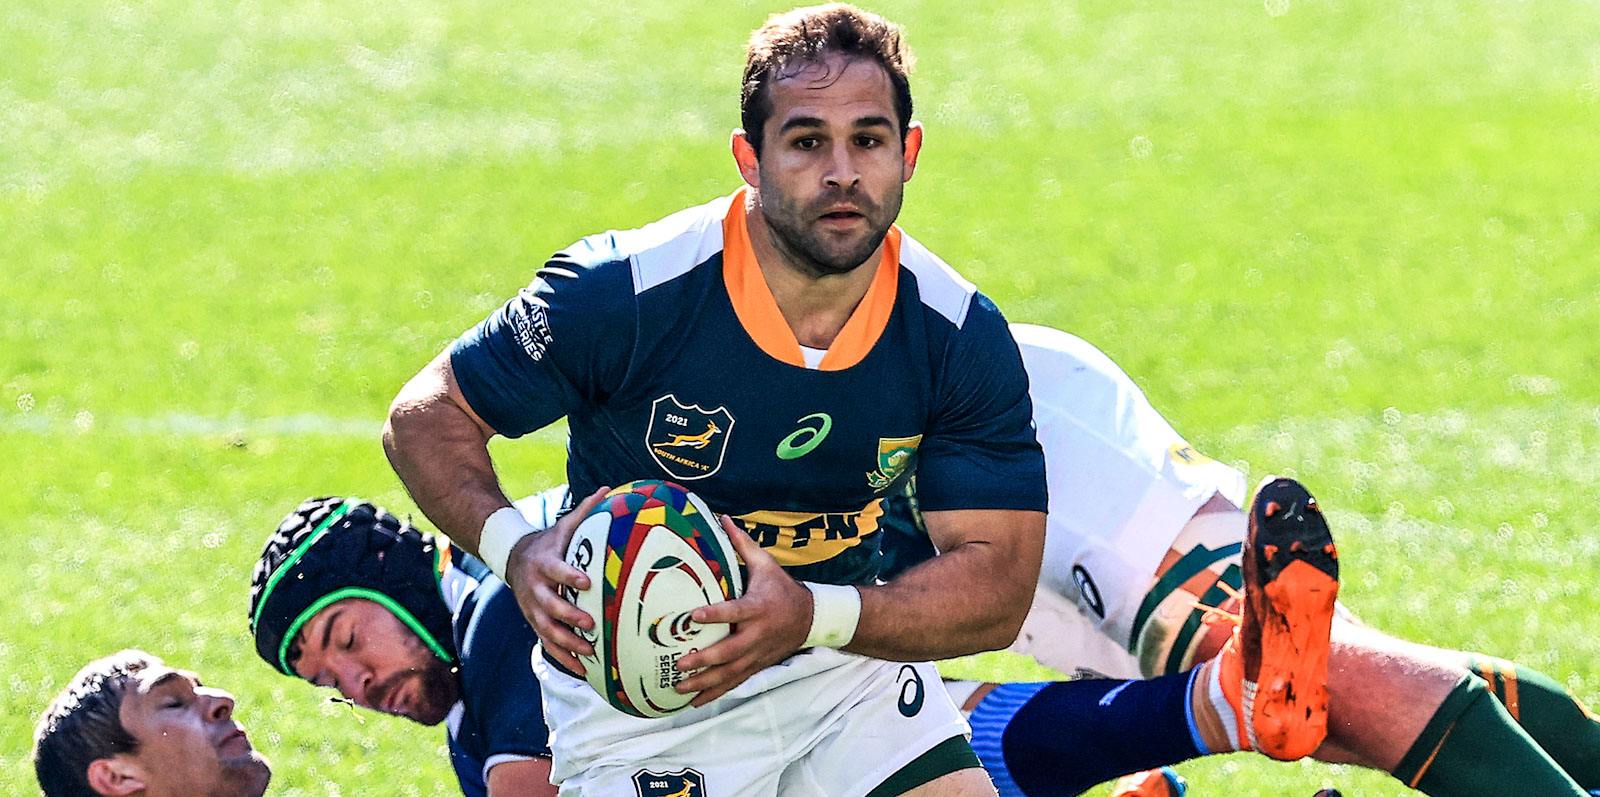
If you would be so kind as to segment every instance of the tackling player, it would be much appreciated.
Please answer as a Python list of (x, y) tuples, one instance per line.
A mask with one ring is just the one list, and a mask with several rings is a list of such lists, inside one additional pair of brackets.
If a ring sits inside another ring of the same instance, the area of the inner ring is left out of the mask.
[(262, 797), (272, 774), (268, 762), (253, 748), (240, 723), (232, 717), (236, 701), (227, 692), (203, 685), (194, 673), (166, 667), (160, 659), (138, 650), (125, 650), (85, 665), (39, 718), (32, 755), (38, 781), (45, 797)]
[(287, 516), (268, 540), (252, 577), (250, 623), (258, 654), (278, 671), (336, 690), (355, 704), (427, 725), (446, 724), (451, 762), (466, 797), (551, 797), (557, 792), (549, 783), (550, 761), (537, 681), (528, 665), (536, 640), (508, 589), (478, 561), (443, 540), (441, 544), (385, 511), (357, 498), (310, 498)]
[[(749, 42), (734, 157), (745, 188), (638, 230), (589, 236), (550, 259), (529, 287), (437, 357), (396, 397), (385, 432), (385, 450), (419, 506), (448, 534), (503, 575), (544, 644), (538, 669), (552, 732), (554, 779), (573, 792), (623, 794), (665, 772), (689, 772), (707, 794), (993, 794), (965, 738), (966, 725), (925, 660), (1005, 647), (1015, 638), (1036, 581), (1043, 539), (1044, 475), (1019, 356), (997, 308), (937, 257), (894, 225), (924, 137), (911, 119), (910, 56), (897, 26), (846, 5), (828, 5), (774, 16)], [(592, 587), (561, 555), (575, 525), (608, 486), (644, 478), (679, 480), (721, 513), (750, 574), (743, 598), (696, 610), (695, 621), (738, 624), (729, 638), (679, 660), (696, 707), (666, 718), (641, 721), (613, 709), (580, 678), (574, 651), (591, 651), (570, 626), (592, 629), (594, 620), (559, 598), (558, 589)], [(493, 435), (520, 436), (566, 416), (570, 427), (568, 478), (581, 501), (573, 516), (540, 533), (511, 508), (486, 449)], [(881, 502), (914, 468), (933, 498), (924, 502), (927, 533), (946, 555), (876, 586)]]
[[(1032, 611), (1013, 649), (1061, 671), (1131, 677), (1176, 674), (1215, 657), (1234, 630), (1226, 623), (1207, 623), (1213, 607), (1236, 612), (1236, 589), (1252, 590), (1240, 563), (1247, 530), (1241, 473), (1195, 452), (1152, 407), (1132, 381), (1104, 353), (1062, 331), (1021, 324), (1012, 326), (1029, 373), (1039, 438), (1046, 453), (1052, 511), (1048, 519), (1045, 561)], [(1582, 794), (1578, 787), (1600, 789), (1600, 723), (1549, 677), (1509, 662), (1403, 642), (1342, 618), (1333, 622), (1328, 687), (1331, 697), (1328, 737), (1315, 757), (1380, 769), (1431, 795)], [(974, 744), (1005, 794), (1072, 794), (1088, 786), (1082, 756), (1106, 757), (1107, 686), (1099, 682), (952, 687), (953, 693), (971, 693)], [(1250, 748), (1249, 739), (1237, 734), (1197, 746), (1190, 755)], [(1121, 794), (1171, 794), (1167, 777), (1146, 776), (1141, 790), (1127, 784)], [(901, 558), (921, 542), (913, 536), (890, 533), (885, 552)], [(1199, 724), (1215, 723), (1205, 700), (1196, 700)], [(1237, 695), (1210, 703), (1229, 714)], [(891, 518), (911, 518), (911, 507), (899, 503)], [(1101, 747), (1085, 747), (1086, 733)]]

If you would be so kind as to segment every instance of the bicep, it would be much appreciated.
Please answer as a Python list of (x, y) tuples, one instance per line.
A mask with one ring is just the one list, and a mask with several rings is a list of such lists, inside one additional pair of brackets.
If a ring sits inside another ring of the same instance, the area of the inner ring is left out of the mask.
[(1036, 575), (1043, 554), (1045, 514), (1037, 511), (1023, 510), (966, 509), (925, 512), (923, 516), (929, 539), (941, 554), (949, 553), (963, 546), (982, 546), (996, 558), (995, 565), (1007, 569), (1032, 570)]
[(392, 404), (390, 414), (391, 423), (400, 422), (415, 413), (441, 410), (459, 414), (475, 428), (485, 442), (497, 432), (480, 417), (463, 395), (454, 372), (450, 348), (438, 355), (403, 387)]
[(555, 797), (558, 788), (550, 783), (551, 759), (544, 756), (524, 759), (503, 761), (492, 765), (488, 770), (486, 780), (489, 797)]

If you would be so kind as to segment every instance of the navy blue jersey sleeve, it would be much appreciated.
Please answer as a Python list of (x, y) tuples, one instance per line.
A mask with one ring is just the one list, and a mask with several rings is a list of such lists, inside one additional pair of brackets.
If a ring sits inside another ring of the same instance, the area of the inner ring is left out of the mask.
[(452, 766), (457, 775), (458, 783), (464, 797), (487, 797), (487, 785), (483, 777), (482, 762), (471, 757), (453, 738), (448, 745)]
[[(548, 730), (543, 718), (539, 682), (531, 668), (531, 656), (538, 638), (521, 613), (510, 590), (493, 577), (479, 588), (480, 605), (467, 631), (461, 649), (462, 686), (465, 705), (462, 746), (468, 748), (481, 763), (501, 755), (549, 757)], [(493, 594), (480, 594), (487, 589)]]
[(976, 294), (963, 327), (956, 331), (949, 347), (939, 385), (938, 408), (918, 455), (917, 492), (922, 511), (996, 509), (1046, 511), (1044, 456), (1034, 431), (1027, 379), (1020, 354), (1000, 311), (983, 294)]
[(451, 366), (462, 393), (472, 410), (500, 435), (515, 438), (545, 426), (571, 412), (582, 401), (598, 402), (619, 384), (633, 349), (637, 328), (631, 267), (627, 259), (614, 257), (609, 234), (586, 238), (549, 260), (528, 287), (454, 342), (450, 349)]

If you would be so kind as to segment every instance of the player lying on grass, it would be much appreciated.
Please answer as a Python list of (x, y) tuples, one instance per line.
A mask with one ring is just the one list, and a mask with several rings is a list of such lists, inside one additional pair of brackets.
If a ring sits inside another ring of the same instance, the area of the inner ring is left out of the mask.
[[(538, 685), (527, 665), (536, 640), (502, 584), (480, 562), (440, 539), (427, 537), (381, 509), (354, 499), (310, 499), (288, 516), (270, 538), (252, 581), (252, 623), (258, 653), (279, 671), (338, 691), (358, 705), (432, 724), (449, 717), (452, 759), (466, 794), (518, 794), (554, 794), (554, 788), (542, 783), (549, 771)], [(1181, 700), (1127, 717), (1095, 716), (1084, 721), (1101, 724), (1096, 733), (1149, 737), (1175, 726), (1185, 728), (1186, 708)], [(531, 523), (549, 525), (571, 504), (564, 485), (517, 502), (517, 507)], [(1084, 761), (1081, 776), (1092, 784), (1128, 772), (1117, 760)], [(1105, 690), (1130, 687), (1135, 682), (1105, 681)], [(947, 700), (942, 690), (930, 689), (925, 700)], [(1206, 707), (1212, 695), (1200, 694), (1196, 703)]]
[[(1046, 453), (1050, 497), (1045, 560), (1033, 609), (1013, 649), (1063, 672), (1157, 678), (1113, 696), (1102, 681), (966, 687), (976, 748), (1005, 794), (1072, 794), (1089, 786), (1080, 759), (1114, 757), (1138, 768), (1252, 746), (1248, 733), (1198, 736), (1175, 726), (1165, 745), (1136, 741), (1123, 749), (1101, 730), (1150, 690), (1215, 657), (1234, 632), (1230, 623), (1206, 622), (1208, 607), (1238, 613), (1237, 589), (1252, 594), (1243, 502), (1244, 480), (1238, 471), (1197, 454), (1152, 407), (1132, 381), (1107, 356), (1072, 335), (1038, 326), (1012, 325), (1028, 370), (1039, 439)], [(1507, 661), (1424, 646), (1392, 638), (1341, 616), (1331, 622), (1327, 740), (1263, 751), (1280, 758), (1304, 755), (1380, 769), (1427, 793), (1446, 796), (1575, 794), (1600, 787), (1600, 724), (1550, 677)], [(1227, 668), (1210, 665), (1194, 670), (1196, 691), (1228, 694), (1219, 717), (1202, 708), (1193, 718), (1201, 732), (1238, 717), (1240, 696), (1216, 676)], [(884, 548), (892, 556), (906, 556), (918, 538), (891, 532)], [(1149, 794), (1162, 794), (1161, 778), (1151, 777)]]
[(257, 653), (279, 672), (337, 690), (355, 704), (427, 725), (447, 724), (450, 759), (466, 797), (536, 797), (553, 795), (546, 728), (541, 714), (539, 684), (528, 664), (537, 640), (507, 589), (484, 565), (441, 538), (425, 535), (385, 511), (359, 499), (319, 498), (305, 501), (270, 535), (252, 576), (250, 620)]
[(160, 659), (138, 650), (125, 650), (85, 665), (39, 717), (32, 757), (44, 797), (261, 797), (272, 775), (267, 761), (253, 748), (240, 723), (233, 718), (234, 698), (225, 691), (203, 685), (195, 674), (165, 666)]
[[(315, 499), (295, 510), (271, 537), (253, 579), (252, 619), (258, 651), (274, 668), (338, 690), (357, 704), (433, 724), (455, 711), (450, 750), (466, 794), (551, 793), (537, 683), (526, 665), (535, 640), (502, 584), (478, 562), (447, 544), (440, 546), (382, 510), (358, 501)], [(1243, 733), (1244, 650), (1233, 649), (1233, 667), (1214, 666), (1150, 681), (1094, 681), (1003, 687), (986, 695), (974, 717), (975, 739), (1002, 787), (1011, 793), (1070, 794), (1134, 768), (1176, 762), (1204, 752), (1234, 749)], [(1072, 362), (1075, 390), (1088, 407), (1119, 408), (1120, 425), (1093, 411), (1053, 416), (1057, 404), (1040, 401), (1040, 429), (1050, 451), (1057, 451), (1061, 433), (1086, 435), (1055, 473), (1082, 478), (1084, 488), (1068, 488), (1078, 512), (1057, 521), (1047, 551), (1059, 554), (1062, 528), (1083, 539), (1102, 540), (1081, 530), (1117, 486), (1139, 483), (1091, 451), (1095, 440), (1144, 439), (1160, 445), (1152, 474), (1176, 471), (1162, 464), (1173, 449), (1190, 457), (1179, 477), (1145, 491), (1144, 511), (1122, 506), (1122, 511), (1150, 518), (1152, 501), (1212, 503), (1211, 496), (1179, 488), (1212, 479), (1219, 489), (1238, 493), (1238, 473), (1196, 457), (1162, 426), (1152, 426), (1153, 411), (1109, 361), (1061, 332), (1021, 329), (1024, 350), (1037, 386), (1059, 384), (1039, 363), (1039, 336)], [(1137, 656), (1113, 647), (1058, 596), (1061, 579), (1049, 576), (1020, 646), (1055, 667), (1137, 673)], [(1478, 728), (1457, 719), (1455, 723), (1491, 749), (1478, 751), (1486, 765), (1519, 772), (1520, 793), (1572, 793), (1536, 790), (1541, 765), (1513, 727)], [(1180, 579), (1189, 599), (1156, 590), (1148, 622), (1169, 622), (1165, 642), (1153, 635), (1146, 651), (1198, 650), (1199, 642), (1175, 640), (1206, 577)], [(1264, 494), (1284, 507), (1258, 523), (1321, 548), (1326, 531), (1313, 511), (1291, 511), (1304, 495), (1288, 484)], [(563, 486), (517, 502), (533, 524), (550, 526), (569, 499)], [(1128, 572), (1101, 567), (1098, 580), (1084, 568), (1084, 600), (1115, 618), (1124, 609), (1095, 583), (1118, 584)], [(1371, 656), (1356, 643), (1334, 645), (1335, 739), (1358, 730), (1344, 728), (1342, 655)], [(1238, 558), (1243, 519), (1235, 509), (1232, 538), (1207, 538), (1185, 548)], [(1319, 723), (1277, 733), (1280, 758), (1321, 739)], [(1573, 713), (1577, 705), (1545, 684), (1525, 689), (1519, 705), (1548, 712), (1553, 694)], [(1258, 672), (1295, 664), (1294, 653), (1280, 649), (1256, 654)], [(1165, 574), (1194, 571), (1181, 555), (1169, 554)], [(1211, 576), (1240, 584), (1237, 564), (1223, 564)], [(1320, 679), (1291, 672), (1309, 694)], [(1175, 658), (1172, 667), (1187, 670), (1190, 654)], [(1256, 607), (1254, 625), (1274, 610)], [(1138, 746), (1117, 750), (1115, 740), (1136, 742)], [(1460, 766), (1448, 755), (1434, 766)]]

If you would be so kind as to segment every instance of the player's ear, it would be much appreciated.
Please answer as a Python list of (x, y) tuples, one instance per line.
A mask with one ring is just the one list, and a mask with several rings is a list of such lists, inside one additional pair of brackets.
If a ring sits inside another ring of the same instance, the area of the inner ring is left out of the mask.
[(119, 756), (94, 760), (89, 765), (86, 773), (89, 784), (96, 793), (110, 797), (124, 797), (146, 789), (144, 774), (138, 766), (124, 756)]
[(923, 125), (919, 122), (911, 122), (908, 127), (905, 138), (903, 158), (903, 182), (911, 180), (915, 170), (917, 159), (923, 139)]
[(759, 176), (757, 155), (745, 131), (741, 129), (734, 129), (731, 138), (731, 149), (738, 168), (743, 180), (753, 188), (759, 188)]

